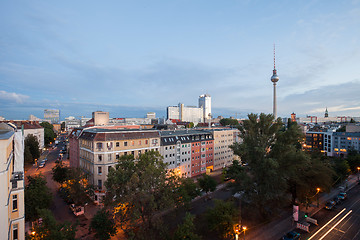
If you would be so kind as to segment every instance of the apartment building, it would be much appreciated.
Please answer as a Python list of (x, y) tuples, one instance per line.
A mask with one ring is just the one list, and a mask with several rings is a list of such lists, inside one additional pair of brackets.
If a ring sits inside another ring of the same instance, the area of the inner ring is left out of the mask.
[(231, 146), (234, 142), (235, 136), (234, 136), (237, 130), (237, 129), (224, 128), (220, 128), (218, 129), (214, 129), (212, 130), (214, 138), (214, 170), (217, 170), (231, 165), (233, 160), (234, 160), (234, 155), (233, 150), (228, 146)]
[(24, 159), (23, 160), (24, 148), (24, 137), (22, 131), (17, 131), (14, 124), (0, 123), (0, 180), (1, 184), (0, 189), (0, 233), (1, 239), (21, 240), (25, 238), (25, 224), (24, 193), (24, 181), (23, 177), (24, 169), (23, 165)]
[(115, 166), (120, 156), (133, 154), (136, 158), (143, 153), (153, 150), (156, 151), (160, 151), (160, 136), (159, 131), (153, 130), (139, 130), (137, 129), (129, 130), (109, 129), (103, 128), (91, 128), (87, 129), (84, 129), (79, 138), (79, 167), (90, 175), (90, 182), (97, 187), (95, 194), (95, 201), (100, 202), (105, 193), (104, 182), (105, 182), (110, 168)]

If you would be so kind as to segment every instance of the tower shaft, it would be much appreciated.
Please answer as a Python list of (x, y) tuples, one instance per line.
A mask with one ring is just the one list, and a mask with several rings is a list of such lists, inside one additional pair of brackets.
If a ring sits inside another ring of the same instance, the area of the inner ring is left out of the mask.
[(276, 84), (274, 81), (273, 86), (274, 86), (273, 89), (273, 114), (275, 121), (277, 118), (277, 112), (276, 97)]

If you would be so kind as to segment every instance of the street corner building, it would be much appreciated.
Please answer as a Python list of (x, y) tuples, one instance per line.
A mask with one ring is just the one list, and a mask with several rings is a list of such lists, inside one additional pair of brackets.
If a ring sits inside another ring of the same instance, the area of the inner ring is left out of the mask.
[(25, 224), (24, 191), (24, 144), (24, 138), (22, 130), (17, 130), (16, 126), (10, 123), (0, 123), (0, 183), (1, 181), (0, 190), (0, 239), (21, 240), (25, 239)]

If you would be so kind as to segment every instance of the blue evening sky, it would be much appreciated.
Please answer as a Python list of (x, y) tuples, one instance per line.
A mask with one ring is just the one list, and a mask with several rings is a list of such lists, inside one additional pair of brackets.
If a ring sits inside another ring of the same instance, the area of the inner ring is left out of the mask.
[(158, 117), (165, 116), (167, 106), (177, 105), (180, 101), (186, 105), (197, 105), (199, 95), (207, 93), (212, 96), (213, 115), (245, 117), (247, 113), (272, 112), (272, 84), (270, 80), (273, 67), (273, 44), (276, 43), (276, 67), (280, 78), (277, 89), (278, 101), (278, 115), (284, 117), (294, 112), (299, 116), (312, 115), (323, 116), (326, 106), (330, 116), (348, 115), (360, 117), (360, 0), (283, 1), (237, 0), (188, 0), (80, 1), (9, 1), (1, 0), (0, 8), (0, 115), (8, 119), (27, 119), (30, 113), (42, 118), (44, 108), (60, 109), (62, 118), (69, 116), (90, 116), (92, 111), (100, 110), (109, 111), (111, 117), (144, 117), (148, 111), (155, 111)]

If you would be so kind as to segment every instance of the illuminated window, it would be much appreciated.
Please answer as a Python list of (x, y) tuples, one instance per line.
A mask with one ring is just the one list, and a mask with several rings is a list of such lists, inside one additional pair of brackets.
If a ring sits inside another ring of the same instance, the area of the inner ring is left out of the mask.
[(17, 198), (18, 200), (17, 195), (13, 195), (12, 198), (12, 211), (17, 211), (18, 209), (18, 203)]

